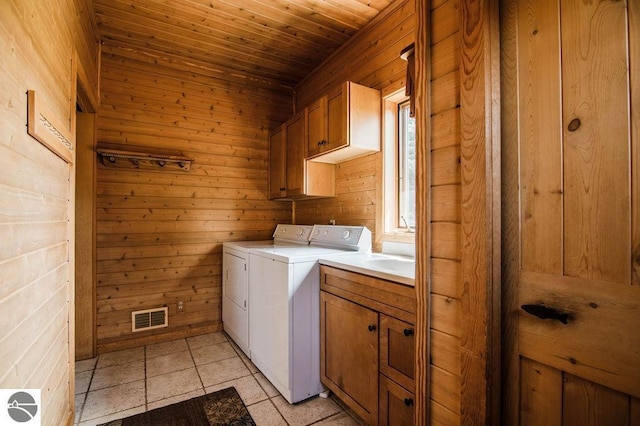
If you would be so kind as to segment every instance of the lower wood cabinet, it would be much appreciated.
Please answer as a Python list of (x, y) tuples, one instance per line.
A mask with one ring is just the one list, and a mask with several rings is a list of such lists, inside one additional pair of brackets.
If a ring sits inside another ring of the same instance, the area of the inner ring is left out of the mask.
[(354, 303), (325, 292), (321, 292), (321, 354), (321, 377), (324, 383), (331, 389), (361, 417), (369, 423), (377, 417), (378, 353), (378, 313)]
[(379, 425), (413, 425), (415, 414), (414, 394), (392, 381), (392, 380), (381, 374), (379, 377)]
[(415, 344), (415, 291), (413, 287), (321, 265), (321, 381), (368, 424), (412, 425), (414, 416), (415, 378), (414, 374)]

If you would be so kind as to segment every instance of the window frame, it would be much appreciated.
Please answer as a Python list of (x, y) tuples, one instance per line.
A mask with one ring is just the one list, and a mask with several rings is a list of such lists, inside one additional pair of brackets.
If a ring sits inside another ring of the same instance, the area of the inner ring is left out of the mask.
[(399, 131), (399, 105), (410, 99), (405, 94), (405, 89), (403, 88), (383, 97), (382, 145), (380, 165), (379, 194), (381, 194), (376, 221), (377, 240), (379, 243), (386, 242), (398, 242), (415, 244), (415, 229), (408, 231), (406, 227), (397, 226), (400, 220), (399, 209), (399, 182), (398, 175), (399, 159), (398, 155)]

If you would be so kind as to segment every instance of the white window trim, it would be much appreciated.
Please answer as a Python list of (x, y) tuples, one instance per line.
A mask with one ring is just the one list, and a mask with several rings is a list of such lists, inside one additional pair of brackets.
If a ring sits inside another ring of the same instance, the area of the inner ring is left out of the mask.
[[(399, 228), (395, 225), (399, 222), (397, 201), (398, 197), (398, 160), (397, 156), (398, 132), (398, 105), (408, 99), (403, 88), (383, 98), (383, 118), (382, 123), (383, 135), (381, 159), (381, 177), (379, 181), (380, 187), (380, 207), (377, 212), (376, 225), (377, 242), (398, 242), (415, 244), (415, 232), (407, 232), (407, 228)], [(387, 155), (390, 151), (394, 155)]]

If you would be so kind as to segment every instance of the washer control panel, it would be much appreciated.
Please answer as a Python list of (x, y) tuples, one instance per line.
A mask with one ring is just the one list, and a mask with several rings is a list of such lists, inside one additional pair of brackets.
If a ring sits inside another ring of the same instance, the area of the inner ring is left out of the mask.
[(359, 251), (371, 251), (371, 233), (365, 226), (318, 225), (314, 225), (310, 238), (311, 245), (314, 245), (333, 248), (342, 248)]

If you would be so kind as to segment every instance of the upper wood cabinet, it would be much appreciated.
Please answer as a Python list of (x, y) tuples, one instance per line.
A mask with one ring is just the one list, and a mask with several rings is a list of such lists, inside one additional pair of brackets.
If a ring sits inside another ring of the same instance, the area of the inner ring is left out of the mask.
[(346, 82), (306, 108), (308, 157), (320, 162), (337, 163), (353, 158), (380, 150), (381, 130), (381, 96), (380, 91), (350, 82)]
[(271, 133), (269, 147), (270, 164), (269, 183), (269, 198), (274, 199), (286, 197), (286, 149), (284, 135), (281, 127)]
[(304, 139), (305, 133), (305, 119), (304, 115), (299, 113), (283, 125), (283, 131), (285, 140), (286, 154), (286, 168), (285, 172), (286, 176), (286, 196), (292, 196), (300, 195), (304, 193), (304, 171), (305, 147)]
[(305, 111), (302, 111), (283, 124), (281, 129), (273, 131), (270, 138), (270, 172), (269, 195), (270, 199), (293, 199), (335, 196), (335, 166), (330, 164), (306, 161), (306, 138), (307, 132)]

